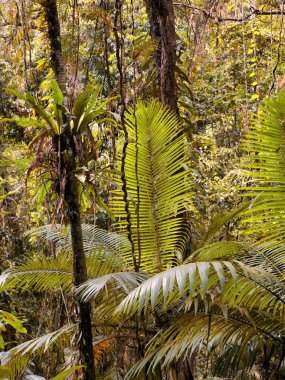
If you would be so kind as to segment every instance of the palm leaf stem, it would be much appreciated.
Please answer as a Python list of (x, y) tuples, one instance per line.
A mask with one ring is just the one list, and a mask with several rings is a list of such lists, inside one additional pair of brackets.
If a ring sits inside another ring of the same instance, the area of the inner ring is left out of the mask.
[[(272, 295), (278, 300), (282, 303), (285, 304), (285, 299), (284, 299), (277, 294), (279, 293), (276, 293), (268, 287), (264, 285), (262, 284), (264, 283), (257, 281), (259, 280), (253, 279), (251, 280), (258, 285), (266, 291), (270, 293)], [(248, 279), (245, 274), (241, 273), (239, 273), (240, 276), (246, 279)], [(281, 286), (281, 283), (280, 284)]]

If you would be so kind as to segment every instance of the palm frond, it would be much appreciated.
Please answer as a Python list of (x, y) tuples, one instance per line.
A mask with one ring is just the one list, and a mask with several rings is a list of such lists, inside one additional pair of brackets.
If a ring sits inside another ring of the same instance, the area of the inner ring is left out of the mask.
[(108, 296), (109, 291), (110, 291), (109, 287), (111, 286), (112, 290), (118, 293), (121, 291), (127, 294), (135, 287), (139, 286), (145, 279), (146, 275), (142, 273), (132, 272), (120, 272), (114, 273), (107, 274), (98, 278), (90, 280), (79, 286), (76, 291), (78, 295), (82, 300), (87, 302), (97, 297), (97, 296), (104, 288)]
[[(27, 290), (42, 291), (47, 290), (52, 291), (60, 290), (67, 291), (71, 291), (73, 284), (73, 272), (72, 257), (68, 251), (62, 251), (54, 258), (48, 258), (43, 254), (38, 255), (27, 259), (23, 264), (15, 267), (4, 272), (0, 275), (0, 287), (1, 291), (12, 289), (16, 289), (22, 292)], [(86, 259), (87, 270), (89, 279), (97, 278), (100, 283), (100, 277), (108, 275), (111, 273), (124, 269), (122, 263), (115, 255), (108, 255), (103, 251), (90, 252)]]
[[(183, 164), (185, 164), (184, 149), (184, 138), (180, 133), (177, 117), (156, 101), (147, 104), (139, 103), (135, 111), (129, 110), (126, 114), (125, 122), (129, 133), (129, 141), (126, 152), (125, 169), (127, 192), (129, 198), (132, 236), (134, 242), (136, 259), (141, 265), (142, 270), (153, 272), (164, 270), (175, 261), (176, 253), (184, 250), (186, 227), (182, 215), (190, 204), (192, 195), (190, 187), (189, 173), (183, 170)], [(119, 228), (125, 231), (127, 230), (126, 213), (122, 192), (114, 189), (114, 196), (112, 202), (112, 209), (116, 217), (120, 219)], [(121, 180), (117, 178), (119, 184)]]
[[(130, 254), (130, 243), (126, 237), (113, 232), (110, 232), (90, 224), (82, 224), (82, 228), (84, 249), (87, 255), (93, 251), (104, 251), (108, 254), (116, 255), (118, 259), (128, 257)], [(29, 232), (29, 236), (36, 236), (43, 240), (51, 241), (64, 250), (71, 250), (71, 235), (69, 226), (64, 226), (57, 224), (55, 225), (47, 225), (36, 228)]]
[(255, 307), (257, 304), (260, 310), (269, 310), (274, 314), (285, 315), (285, 303), (284, 294), (285, 288), (275, 276), (259, 268), (251, 268), (236, 260), (232, 262), (226, 261), (214, 261), (189, 263), (172, 268), (151, 277), (135, 289), (126, 297), (118, 308), (118, 311), (131, 314), (138, 310), (138, 312), (145, 310), (150, 306), (153, 310), (160, 302), (165, 309), (170, 305), (174, 305), (186, 298), (192, 298), (199, 294), (205, 295), (211, 290), (225, 302), (227, 301), (230, 305), (245, 305), (248, 307)]
[(250, 197), (257, 197), (250, 208), (244, 214), (244, 221), (246, 228), (248, 234), (258, 236), (257, 244), (259, 251), (266, 252), (267, 257), (272, 256), (277, 264), (283, 265), (282, 270), (284, 270), (284, 253), (285, 229), (285, 208), (284, 208), (285, 196), (285, 91), (281, 90), (277, 95), (271, 97), (265, 101), (254, 121), (249, 132), (245, 137), (243, 143), (243, 149), (248, 152), (243, 161), (244, 172), (248, 179), (249, 186), (245, 188), (245, 196)]
[(15, 378), (23, 371), (33, 356), (43, 354), (54, 347), (52, 346), (56, 345), (59, 347), (63, 347), (63, 343), (76, 331), (76, 325), (67, 325), (56, 331), (49, 333), (45, 335), (25, 342), (19, 345), (4, 353), (0, 362), (11, 371), (13, 378)]
[(235, 377), (236, 380), (240, 379), (243, 380), (249, 379), (254, 379), (254, 377), (250, 376), (250, 372), (255, 362), (258, 357), (258, 350), (253, 350), (251, 344), (242, 345), (242, 349), (241, 350), (241, 344), (237, 345), (227, 344), (222, 351), (218, 356), (214, 363), (213, 372), (214, 375), (218, 376), (229, 377), (227, 376)]
[[(249, 370), (253, 364), (255, 357), (259, 354), (263, 354), (264, 344), (274, 344), (280, 352), (283, 344), (281, 337), (284, 333), (284, 318), (280, 319), (277, 318), (273, 319), (267, 314), (263, 312), (253, 312), (249, 313), (247, 309), (231, 309), (226, 319), (221, 310), (217, 307), (213, 307), (206, 312), (199, 310), (195, 314), (192, 312), (181, 315), (168, 327), (160, 332), (153, 340), (148, 347), (145, 357), (132, 368), (127, 375), (127, 379), (136, 379), (139, 373), (147, 367), (149, 372), (153, 371), (159, 366), (166, 367), (180, 359), (184, 359), (194, 353), (204, 352), (213, 353), (216, 349), (220, 357), (227, 352), (231, 352), (232, 356), (228, 358), (228, 362), (227, 375), (232, 374), (236, 374), (240, 369), (240, 365), (243, 364), (243, 370)], [(250, 349), (251, 356), (246, 363), (240, 361)]]
[(241, 217), (243, 212), (252, 206), (253, 201), (246, 201), (248, 202), (243, 202), (240, 206), (233, 210), (221, 216), (222, 215), (215, 216), (211, 222), (211, 223), (206, 233), (202, 243), (203, 245), (208, 241), (212, 239), (218, 231), (220, 231), (223, 226), (227, 223), (231, 221), (236, 218), (240, 218)]
[(194, 252), (186, 261), (187, 262), (201, 261), (222, 260), (233, 260), (239, 258), (240, 256), (244, 257), (244, 256), (249, 254), (253, 249), (250, 244), (245, 242), (229, 241), (221, 241), (206, 245), (199, 249)]
[(250, 310), (255, 309), (260, 311), (264, 311), (270, 314), (272, 318), (278, 315), (284, 318), (285, 314), (285, 288), (278, 278), (271, 274), (261, 268), (255, 267), (248, 267), (241, 263), (240, 264), (242, 271), (240, 274), (237, 287), (232, 279), (228, 279), (223, 293), (220, 297), (223, 303), (225, 303), (231, 307), (245, 307)]
[(0, 276), (0, 285), (3, 290), (16, 289), (20, 291), (24, 291), (33, 289), (37, 291), (49, 290), (53, 289), (54, 290), (62, 288), (64, 290), (71, 289), (73, 273), (71, 256), (67, 253), (63, 252), (54, 259), (50, 259), (42, 254), (35, 257), (29, 258), (22, 264), (16, 267), (10, 269), (4, 272)]

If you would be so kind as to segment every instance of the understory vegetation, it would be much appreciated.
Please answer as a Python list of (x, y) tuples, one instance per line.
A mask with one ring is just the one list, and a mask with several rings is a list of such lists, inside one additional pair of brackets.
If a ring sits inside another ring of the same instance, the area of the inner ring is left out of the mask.
[(62, 379), (105, 380), (196, 380), (207, 379), (276, 380), (285, 378), (285, 170), (284, 7), (279, 1), (167, 0), (6, 0), (0, 2), (0, 125), (2, 137), (0, 147), (0, 380), (58, 380)]

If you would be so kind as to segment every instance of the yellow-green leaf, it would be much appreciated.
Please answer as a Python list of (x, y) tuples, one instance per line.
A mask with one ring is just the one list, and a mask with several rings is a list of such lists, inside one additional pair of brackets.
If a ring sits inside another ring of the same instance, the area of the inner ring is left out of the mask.
[(67, 369), (60, 373), (56, 376), (50, 379), (51, 380), (62, 380), (66, 378), (66, 377), (76, 371), (80, 370), (85, 366), (81, 365), (78, 365)]
[(12, 314), (2, 310), (0, 310), (0, 317), (1, 317), (3, 321), (7, 323), (13, 327), (19, 332), (23, 333), (27, 333), (27, 331), (23, 326), (21, 321)]

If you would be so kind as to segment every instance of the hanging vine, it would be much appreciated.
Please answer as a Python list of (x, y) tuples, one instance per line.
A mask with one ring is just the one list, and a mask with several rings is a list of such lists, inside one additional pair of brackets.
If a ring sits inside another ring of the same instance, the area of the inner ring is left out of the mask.
[(284, 24), (284, 4), (282, 4), (281, 9), (281, 19), (280, 24), (279, 41), (277, 49), (277, 55), (276, 62), (273, 68), (272, 73), (272, 84), (270, 89), (269, 94), (271, 94), (275, 86), (276, 82), (276, 71), (278, 67), (280, 61), (281, 49), (282, 43), (282, 39)]
[(119, 37), (118, 27), (120, 27), (120, 31), (122, 34), (122, 14), (121, 10), (122, 6), (122, 0), (116, 0), (115, 6), (114, 27), (114, 32), (116, 43), (116, 56), (117, 66), (119, 74), (119, 89), (121, 100), (121, 107), (120, 114), (124, 136), (124, 142), (122, 151), (121, 170), (121, 178), (122, 184), (123, 198), (125, 205), (127, 224), (128, 238), (130, 242), (131, 246), (132, 257), (135, 270), (138, 271), (139, 268), (135, 254), (135, 246), (132, 234), (132, 226), (130, 208), (127, 189), (127, 183), (125, 171), (126, 155), (128, 144), (129, 135), (124, 120), (126, 109), (125, 82), (125, 77), (123, 69), (123, 44), (122, 37), (123, 36)]

